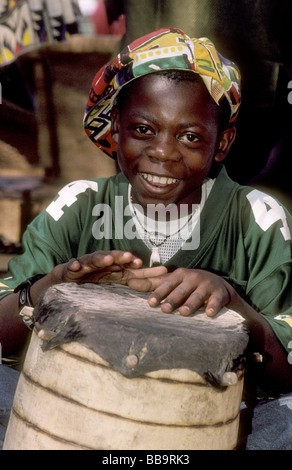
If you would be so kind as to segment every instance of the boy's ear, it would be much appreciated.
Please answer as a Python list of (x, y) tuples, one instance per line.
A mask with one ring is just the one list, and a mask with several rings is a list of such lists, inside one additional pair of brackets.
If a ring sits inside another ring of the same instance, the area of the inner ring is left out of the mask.
[(118, 143), (119, 132), (120, 122), (120, 114), (117, 108), (118, 107), (113, 107), (111, 113), (111, 132), (112, 138), (115, 143)]
[(215, 155), (215, 162), (219, 162), (223, 161), (226, 157), (236, 137), (236, 129), (234, 128), (228, 128), (221, 133), (218, 140), (217, 147)]

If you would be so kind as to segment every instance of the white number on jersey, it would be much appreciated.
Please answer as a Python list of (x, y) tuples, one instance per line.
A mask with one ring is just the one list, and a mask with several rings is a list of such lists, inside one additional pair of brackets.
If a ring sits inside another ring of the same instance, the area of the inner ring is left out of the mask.
[(46, 210), (54, 219), (56, 222), (60, 219), (64, 212), (63, 211), (64, 206), (70, 207), (77, 199), (77, 195), (83, 193), (89, 188), (97, 192), (98, 188), (98, 183), (96, 182), (85, 180), (79, 180), (74, 182), (70, 183), (63, 188), (58, 193), (59, 197), (48, 206)]
[(258, 190), (254, 190), (247, 195), (247, 196), (253, 212), (256, 221), (263, 231), (265, 231), (272, 225), (276, 222), (282, 220), (282, 226), (280, 230), (285, 240), (291, 240), (291, 234), (288, 225), (285, 212), (282, 206), (280, 206), (276, 200), (272, 197)]

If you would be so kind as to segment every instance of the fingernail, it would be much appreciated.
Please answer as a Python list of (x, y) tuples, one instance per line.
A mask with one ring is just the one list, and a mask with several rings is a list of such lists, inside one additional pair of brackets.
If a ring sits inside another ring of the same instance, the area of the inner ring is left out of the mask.
[(174, 307), (173, 307), (172, 303), (168, 302), (164, 302), (162, 305), (162, 308), (163, 312), (167, 313), (171, 313), (172, 312)]
[(180, 314), (184, 316), (184, 315), (186, 316), (190, 314), (190, 308), (187, 306), (182, 306), (179, 310)]
[(152, 306), (156, 306), (158, 302), (156, 298), (152, 297), (151, 296), (148, 300), (149, 305)]
[(214, 316), (216, 312), (215, 311), (213, 308), (207, 308), (205, 312), (207, 316)]

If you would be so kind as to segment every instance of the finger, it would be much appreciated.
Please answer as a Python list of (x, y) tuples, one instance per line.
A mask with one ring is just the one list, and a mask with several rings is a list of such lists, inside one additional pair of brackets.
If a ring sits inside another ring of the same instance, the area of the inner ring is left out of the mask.
[[(109, 272), (119, 272), (124, 269), (121, 264), (115, 264), (115, 258), (120, 261), (128, 262), (134, 259), (133, 254), (120, 251), (114, 253), (110, 251), (106, 252), (98, 251), (83, 256), (79, 258), (75, 258), (71, 260), (64, 266), (62, 279), (66, 280), (66, 270), (68, 274), (68, 279), (81, 281), (86, 280), (94, 282), (98, 282), (100, 275)], [(97, 278), (91, 277), (95, 275), (99, 276)]]
[(100, 268), (113, 267), (112, 269), (116, 271), (123, 269), (126, 267), (130, 266), (133, 268), (139, 268), (142, 264), (142, 260), (138, 258), (129, 252), (125, 252), (117, 250), (111, 251), (98, 251), (86, 256), (81, 258), (84, 267), (87, 266), (90, 268)]
[[(120, 264), (120, 261), (120, 260), (124, 254), (124, 252), (120, 252), (116, 253), (109, 251), (111, 252), (103, 252), (97, 251), (88, 256), (90, 258), (84, 257), (84, 262), (93, 267), (97, 267), (97, 268), (109, 266), (113, 265), (113, 264)], [(126, 257), (125, 257), (128, 263), (130, 256)], [(116, 262), (117, 259), (119, 262), (117, 263)]]
[(205, 305), (207, 298), (208, 300), (209, 293), (202, 289), (198, 288), (193, 292), (191, 294), (185, 301), (184, 303), (179, 306), (179, 311), (181, 315), (186, 316), (187, 316), (194, 313), (204, 305)]
[(138, 279), (147, 278), (152, 279), (163, 276), (167, 273), (167, 268), (164, 266), (156, 266), (158, 267), (146, 268), (142, 268), (138, 270), (133, 270), (129, 269), (127, 270), (133, 277)]
[(212, 294), (214, 295), (211, 295), (207, 303), (207, 305), (205, 311), (206, 315), (211, 317), (214, 316), (219, 313), (219, 312), (224, 306), (228, 304), (230, 298), (226, 296), (227, 295), (221, 296), (216, 294)]
[(128, 273), (128, 278), (127, 282), (128, 286), (138, 291), (143, 292), (148, 292), (153, 290), (160, 285), (164, 278), (167, 273), (167, 268), (162, 266), (157, 267), (141, 269), (133, 271), (129, 269), (127, 275)]
[(228, 301), (228, 296), (225, 295), (224, 292), (215, 292), (210, 295), (206, 293), (205, 295), (198, 290), (193, 293), (185, 303), (179, 309), (180, 315), (187, 316), (195, 312), (204, 305), (206, 305), (205, 310), (206, 315), (210, 317), (215, 316), (222, 309), (224, 305), (227, 305)]
[(186, 292), (180, 281), (177, 277), (170, 275), (166, 276), (168, 277), (164, 277), (163, 281), (156, 287), (154, 291), (149, 297), (148, 302), (150, 306), (155, 306), (159, 304), (164, 300), (162, 310), (168, 313), (172, 311), (179, 305), (181, 301), (181, 296), (185, 300), (191, 291)]
[(148, 292), (152, 290), (152, 281), (151, 283), (150, 279), (140, 279), (132, 278), (128, 280), (127, 285), (131, 288), (139, 292)]
[(78, 258), (75, 258), (69, 261), (68, 271), (69, 270), (74, 272), (78, 272), (80, 270), (81, 266), (81, 264)]
[(131, 266), (135, 268), (143, 266), (142, 265), (142, 260), (134, 255), (130, 252), (125, 252), (117, 250), (114, 250), (110, 253), (114, 260), (114, 263), (117, 264), (123, 265), (125, 267), (126, 265)]

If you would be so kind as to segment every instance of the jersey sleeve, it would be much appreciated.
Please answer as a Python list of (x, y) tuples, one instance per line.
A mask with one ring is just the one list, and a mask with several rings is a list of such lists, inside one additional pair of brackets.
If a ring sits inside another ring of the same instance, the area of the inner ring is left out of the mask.
[(28, 278), (36, 274), (48, 274), (56, 265), (64, 263), (76, 256), (82, 230), (84, 218), (92, 206), (91, 201), (98, 189), (98, 185), (97, 181), (80, 180), (69, 184), (60, 190), (58, 194), (48, 207), (29, 224), (25, 232), (22, 240), (23, 254), (17, 256), (11, 259), (8, 266), (8, 272), (0, 281), (0, 299), (11, 292), (22, 282)]
[(251, 210), (248, 230), (246, 234), (245, 244), (249, 267), (249, 277), (246, 289), (246, 295), (252, 304), (264, 317), (268, 321), (285, 350), (289, 352), (292, 348), (292, 291), (291, 287), (292, 271), (292, 246), (291, 242), (292, 224), (292, 217), (274, 198), (258, 190), (252, 190), (246, 196)]

